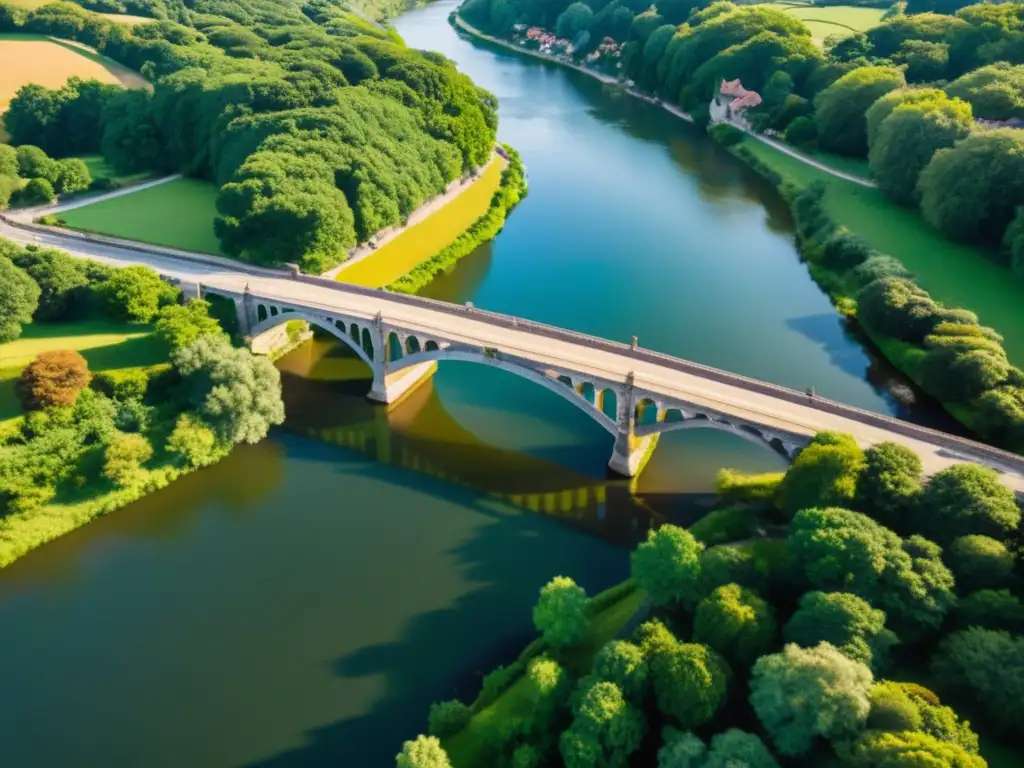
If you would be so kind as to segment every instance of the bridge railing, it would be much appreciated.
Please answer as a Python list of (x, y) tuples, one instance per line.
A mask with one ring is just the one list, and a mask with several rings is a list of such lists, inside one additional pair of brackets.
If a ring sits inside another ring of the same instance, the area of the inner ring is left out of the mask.
[(507, 329), (525, 331), (556, 340), (570, 342), (657, 365), (815, 409), (912, 438), (939, 445), (954, 451), (984, 457), (992, 462), (1014, 470), (1024, 472), (1024, 457), (986, 444), (817, 396), (811, 398), (804, 392), (733, 373), (644, 348), (542, 323), (495, 312), (422, 297), (345, 284), (300, 274), (295, 279), (309, 284), (358, 295), (386, 298), (407, 305), (474, 319)]

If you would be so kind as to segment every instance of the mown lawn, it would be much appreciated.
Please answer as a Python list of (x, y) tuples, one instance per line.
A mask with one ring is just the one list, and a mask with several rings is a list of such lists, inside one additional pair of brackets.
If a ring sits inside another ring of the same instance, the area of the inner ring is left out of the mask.
[(898, 259), (917, 276), (919, 282), (936, 299), (949, 306), (966, 308), (978, 314), (982, 322), (1002, 334), (1008, 356), (1015, 365), (1024, 366), (1024, 282), (1016, 280), (1008, 270), (992, 261), (989, 254), (982, 249), (952, 242), (928, 225), (916, 211), (893, 204), (879, 191), (837, 178), (801, 162), (753, 139), (745, 139), (744, 146), (788, 180), (803, 186), (819, 180), (827, 185), (825, 204), (829, 214), (840, 224), (855, 232), (874, 248)]
[(179, 179), (136, 192), (67, 211), (58, 216), (70, 227), (74, 229), (186, 250), (221, 255), (220, 243), (214, 233), (213, 224), (216, 213), (217, 188), (213, 183), (192, 179)]
[(492, 197), (499, 185), (504, 164), (500, 159), (491, 163), (482, 176), (466, 191), (424, 220), (407, 229), (385, 245), (337, 274), (337, 281), (372, 287), (378, 287), (390, 284), (436, 254), (452, 242), (487, 211)]
[(21, 337), (15, 341), (0, 345), (0, 422), (21, 416), (21, 406), (15, 394), (15, 382), (24, 367), (41, 352), (62, 349), (78, 350), (87, 361), (92, 373), (120, 369), (155, 365), (166, 361), (166, 351), (153, 333), (151, 326), (122, 324), (92, 319), (66, 323), (32, 323), (25, 327)]
[(142, 172), (133, 174), (121, 175), (100, 155), (84, 155), (79, 158), (85, 163), (93, 179), (110, 179), (123, 186), (139, 183), (153, 177), (151, 172)]
[(828, 36), (836, 35), (846, 37), (858, 32), (863, 32), (879, 24), (886, 9), (849, 6), (835, 6), (819, 7), (806, 4), (782, 1), (770, 4), (803, 20), (811, 32), (815, 42), (821, 45)]

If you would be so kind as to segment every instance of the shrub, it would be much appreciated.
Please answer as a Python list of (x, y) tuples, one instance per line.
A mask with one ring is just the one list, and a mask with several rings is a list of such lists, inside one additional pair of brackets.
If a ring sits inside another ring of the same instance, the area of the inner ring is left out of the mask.
[(954, 540), (949, 548), (948, 563), (954, 574), (959, 590), (964, 593), (979, 589), (1007, 587), (1012, 579), (1015, 563), (1013, 555), (1002, 542), (983, 535), (967, 535)]
[(223, 336), (224, 334), (217, 320), (209, 316), (209, 303), (201, 300), (194, 300), (184, 305), (168, 305), (160, 310), (157, 317), (155, 329), (157, 335), (172, 352), (193, 343), (199, 338), (206, 335)]
[(402, 752), (396, 756), (396, 768), (451, 768), (451, 764), (437, 737), (420, 735), (413, 741), (404, 742)]
[(660, 711), (673, 718), (684, 728), (692, 728), (710, 722), (724, 702), (728, 685), (729, 669), (724, 659), (705, 645), (690, 643), (679, 643), (659, 649), (651, 656), (650, 662), (654, 693)]
[(535, 628), (542, 634), (546, 642), (555, 648), (563, 648), (578, 643), (586, 637), (590, 627), (590, 620), (587, 608), (587, 595), (571, 578), (560, 576), (554, 578), (540, 590), (540, 597), (533, 611), (533, 620)]
[(820, 259), (822, 265), (829, 268), (840, 272), (844, 272), (863, 263), (875, 253), (861, 238), (845, 229), (841, 229), (824, 243)]
[(18, 176), (30, 179), (38, 177), (47, 180), (51, 185), (56, 183), (59, 172), (58, 163), (49, 157), (43, 150), (38, 147), (30, 145), (21, 145), (16, 148), (16, 154), (18, 165)]
[(140, 433), (145, 431), (148, 427), (153, 409), (146, 406), (139, 400), (132, 400), (116, 401), (115, 427), (122, 432)]
[(671, 726), (666, 726), (662, 732), (663, 743), (658, 752), (658, 768), (703, 768), (707, 751), (707, 747), (702, 740), (690, 731), (681, 731)]
[(689, 531), (697, 540), (706, 545), (714, 545), (748, 538), (754, 534), (756, 529), (756, 515), (751, 509), (744, 507), (729, 507), (721, 509), (715, 509), (690, 526)]
[(870, 708), (869, 694), (873, 680), (868, 667), (845, 656), (829, 644), (823, 643), (814, 648), (805, 649), (793, 644), (786, 645), (782, 652), (761, 657), (753, 667), (750, 701), (756, 714), (780, 753), (789, 756), (803, 755), (811, 749), (815, 737), (821, 736), (831, 740), (852, 736), (858, 732), (867, 718)]
[(858, 737), (851, 747), (843, 751), (844, 764), (866, 768), (878, 766), (887, 766), (912, 768), (916, 766), (947, 766), (951, 768), (985, 768), (988, 764), (981, 757), (971, 754), (958, 745), (937, 739), (925, 733), (914, 731), (893, 732), (879, 731), (868, 731)]
[(428, 719), (428, 733), (439, 738), (449, 738), (463, 729), (472, 717), (471, 709), (460, 701), (454, 699), (449, 701), (435, 702), (430, 707)]
[(864, 156), (867, 152), (867, 126), (865, 113), (876, 100), (887, 93), (905, 85), (904, 75), (900, 70), (890, 67), (874, 66), (855, 69), (845, 74), (816, 96), (815, 101), (819, 145), (824, 149), (851, 156)]
[(871, 692), (871, 707), (866, 726), (870, 729), (888, 731), (920, 730), (924, 719), (917, 704), (900, 684), (887, 681), (883, 681), (875, 685)]
[(974, 115), (980, 119), (1002, 121), (1017, 117), (1024, 117), (1024, 67), (1010, 65), (1004, 61), (972, 70), (946, 86), (946, 92), (952, 97), (963, 99), (972, 105)]
[(178, 458), (185, 466), (196, 467), (207, 465), (217, 458), (220, 454), (213, 431), (199, 420), (190, 414), (182, 414), (178, 419), (167, 441), (167, 451)]
[(631, 555), (632, 576), (638, 586), (646, 591), (654, 605), (668, 605), (674, 603), (694, 604), (699, 597), (700, 555), (704, 548), (688, 531), (673, 525), (667, 524), (654, 531), (649, 532), (647, 539), (638, 546)]
[(983, 629), (975, 627), (948, 635), (940, 643), (932, 659), (932, 672), (955, 691), (972, 699), (988, 722), (1008, 732), (1015, 732), (1019, 727), (1019, 705), (1024, 696), (1024, 637), (1015, 637), (1006, 632)]
[(482, 690), (475, 704), (481, 708), (487, 706), (512, 685), (521, 674), (522, 668), (515, 665), (497, 666), (482, 679)]
[(134, 484), (141, 476), (142, 465), (151, 458), (153, 453), (152, 446), (142, 435), (129, 433), (116, 436), (107, 446), (104, 453), (104, 476), (120, 487), (128, 487)]
[(57, 161), (58, 167), (57, 178), (54, 184), (55, 190), (60, 194), (71, 194), (85, 190), (89, 188), (92, 180), (90, 172), (84, 161), (78, 158), (69, 158)]
[(869, 148), (874, 146), (880, 128), (885, 119), (889, 117), (897, 107), (906, 104), (939, 100), (945, 95), (941, 90), (934, 88), (900, 88), (889, 92), (874, 102), (865, 113), (868, 144)]
[(753, 591), (733, 583), (716, 589), (698, 604), (694, 621), (693, 638), (695, 642), (708, 645), (738, 667), (745, 668), (768, 649), (776, 633), (776, 622), (773, 609)]
[(749, 475), (726, 469), (720, 469), (716, 476), (716, 492), (719, 503), (728, 504), (744, 502), (773, 505), (785, 473), (766, 473)]
[(801, 116), (795, 118), (788, 126), (784, 133), (784, 140), (791, 145), (802, 148), (812, 148), (817, 144), (818, 132), (817, 126), (812, 117), (806, 116)]
[(709, 130), (710, 135), (720, 144), (726, 147), (735, 145), (743, 141), (745, 135), (743, 131), (733, 125), (725, 123), (713, 125)]
[(886, 277), (868, 284), (857, 292), (857, 319), (875, 331), (889, 337), (920, 345), (926, 335), (932, 331), (939, 321), (939, 308), (925, 291), (908, 279), (893, 277)]
[(847, 275), (847, 280), (854, 291), (859, 290), (879, 280), (887, 278), (907, 278), (911, 275), (901, 262), (890, 256), (881, 254), (871, 256), (861, 264), (853, 268)]
[(896, 443), (885, 442), (871, 447), (865, 453), (865, 467), (857, 482), (855, 506), (861, 511), (894, 530), (906, 531), (910, 516), (920, 494), (922, 466), (919, 456), (912, 450)]
[(15, 264), (27, 272), (40, 288), (39, 304), (34, 314), (35, 319), (47, 321), (62, 320), (79, 315), (84, 306), (86, 297), (84, 289), (88, 284), (88, 280), (79, 262), (61, 252), (50, 250), (24, 250), (12, 257)]
[(46, 178), (32, 178), (19, 190), (12, 197), (17, 204), (24, 206), (40, 205), (52, 202), (56, 199), (56, 193), (52, 184)]
[(891, 647), (898, 642), (896, 635), (885, 627), (885, 612), (874, 608), (862, 598), (850, 593), (810, 591), (801, 597), (798, 609), (783, 628), (784, 641), (806, 647), (812, 647), (826, 641), (849, 658), (863, 663), (877, 672), (884, 668)]
[(1024, 606), (1019, 599), (1008, 590), (994, 590), (984, 589), (972, 593), (961, 599), (955, 611), (956, 624), (962, 628), (977, 627), (1019, 633), (1024, 631)]
[(613, 640), (606, 644), (598, 653), (594, 661), (591, 674), (599, 679), (615, 683), (627, 699), (636, 703), (642, 702), (647, 689), (649, 668), (643, 651), (637, 646), (627, 641)]
[(598, 682), (591, 685), (582, 697), (572, 725), (561, 737), (560, 749), (566, 768), (589, 768), (596, 765), (624, 765), (628, 757), (640, 747), (646, 725), (642, 714), (627, 701), (617, 686), (609, 682)]
[(734, 728), (712, 737), (709, 751), (703, 768), (779, 768), (779, 765), (762, 741), (758, 736)]
[(148, 368), (130, 368), (101, 372), (95, 375), (93, 382), (94, 388), (114, 399), (121, 400), (142, 399), (146, 394), (150, 379), (150, 372)]
[(155, 271), (147, 267), (133, 266), (115, 270), (108, 280), (96, 286), (95, 291), (103, 303), (105, 314), (118, 321), (141, 323), (148, 323), (153, 321), (160, 309), (176, 302), (180, 291), (176, 288), (162, 281)]
[(12, 341), (21, 336), (22, 326), (30, 321), (37, 308), (40, 295), (40, 288), (28, 274), (15, 266), (9, 258), (0, 255), (0, 343)]
[(800, 452), (787, 472), (780, 488), (780, 507), (791, 516), (802, 509), (824, 505), (844, 505), (852, 502), (856, 490), (857, 480), (864, 466), (865, 461), (863, 453), (851, 436), (823, 432), (816, 436), (809, 445)]
[(976, 534), (1002, 539), (1010, 535), (1019, 525), (1021, 514), (1012, 491), (1001, 483), (996, 471), (974, 464), (957, 464), (934, 475), (924, 487), (919, 506), (918, 529), (941, 543), (947, 543), (960, 536)]
[(757, 558), (750, 546), (725, 544), (711, 547), (703, 552), (700, 558), (700, 595), (710, 594), (715, 588), (733, 583), (756, 590), (762, 589), (767, 585), (770, 574), (768, 564)]
[(67, 406), (73, 404), (79, 393), (88, 386), (91, 376), (86, 361), (78, 352), (71, 350), (55, 350), (41, 353), (23, 370), (17, 384), (17, 393), (25, 410), (35, 410), (55, 406)]

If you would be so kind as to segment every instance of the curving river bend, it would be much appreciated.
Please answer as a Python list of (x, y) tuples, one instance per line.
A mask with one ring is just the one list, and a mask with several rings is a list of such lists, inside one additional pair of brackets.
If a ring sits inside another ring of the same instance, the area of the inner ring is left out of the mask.
[[(619, 581), (628, 571), (627, 548), (655, 522), (699, 516), (719, 466), (761, 471), (782, 466), (779, 457), (724, 433), (678, 432), (665, 436), (637, 484), (605, 477), (611, 439), (584, 415), (545, 390), (466, 363), (445, 363), (432, 382), (390, 414), (365, 402), (366, 372), (328, 341), (315, 340), (283, 359), (289, 428), (259, 445), (238, 448), (229, 459), (34, 552), (0, 573), (0, 738), (5, 766), (389, 766), (403, 739), (424, 731), (428, 703), (457, 694), (472, 700), (482, 672), (511, 657), (530, 636), (529, 611), (539, 586), (559, 572), (572, 576), (592, 593)], [(644, 346), (886, 412), (900, 412), (884, 388), (891, 375), (852, 338), (796, 256), (786, 207), (768, 187), (693, 127), (582, 75), (473, 45), (457, 36), (445, 20), (455, 3), (446, 1), (404, 14), (395, 24), (410, 46), (441, 51), (500, 99), (500, 137), (523, 153), (531, 191), (499, 236), (429, 288), (428, 294), (623, 340), (635, 334)], [(905, 416), (925, 422), (937, 418), (925, 408)]]

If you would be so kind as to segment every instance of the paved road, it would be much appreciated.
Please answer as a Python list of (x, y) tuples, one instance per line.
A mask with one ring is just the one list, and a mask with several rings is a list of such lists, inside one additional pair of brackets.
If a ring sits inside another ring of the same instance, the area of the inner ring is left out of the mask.
[(682, 402), (771, 430), (808, 437), (824, 429), (851, 433), (864, 448), (888, 440), (908, 446), (920, 455), (928, 475), (955, 463), (973, 459), (1002, 471), (1004, 482), (1017, 492), (1024, 492), (1024, 459), (975, 443), (816, 398), (812, 405), (799, 393), (646, 351), (636, 352), (623, 345), (522, 322), (513, 327), (512, 318), (309, 278), (302, 281), (265, 270), (249, 270), (240, 265), (194, 261), (89, 242), (58, 232), (37, 233), (0, 224), (0, 235), (14, 240), (59, 248), (77, 256), (117, 265), (142, 264), (183, 281), (238, 294), (248, 285), (254, 297), (302, 307), (314, 313), (370, 319), (380, 314), (386, 324), (476, 348), (493, 347), (507, 355), (527, 358), (538, 366), (610, 382), (623, 382), (632, 371), (637, 389), (648, 392), (665, 403)]

